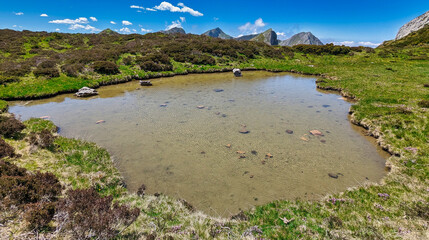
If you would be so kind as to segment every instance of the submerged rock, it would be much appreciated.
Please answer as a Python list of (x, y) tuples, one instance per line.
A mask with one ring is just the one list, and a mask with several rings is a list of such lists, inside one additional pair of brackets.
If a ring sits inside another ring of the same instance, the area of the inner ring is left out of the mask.
[(322, 132), (318, 130), (311, 130), (310, 133), (315, 136), (323, 136)]
[(98, 95), (98, 93), (95, 89), (87, 88), (89, 87), (84, 87), (80, 89), (79, 90), (76, 94), (75, 92), (75, 96), (80, 97), (87, 97), (91, 96)]
[(294, 130), (288, 130), (290, 129), (286, 130), (286, 133), (291, 134), (295, 133), (292, 131)]
[(338, 174), (330, 173), (328, 173), (328, 176), (332, 178), (337, 179), (338, 178)]
[(214, 89), (214, 92), (223, 92), (225, 90), (221, 89)]

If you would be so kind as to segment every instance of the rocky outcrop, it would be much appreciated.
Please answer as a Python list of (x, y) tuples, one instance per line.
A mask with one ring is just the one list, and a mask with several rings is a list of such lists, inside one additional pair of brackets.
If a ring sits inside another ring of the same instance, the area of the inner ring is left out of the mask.
[(182, 28), (174, 27), (176, 28), (172, 28), (168, 30), (162, 31), (161, 32), (161, 33), (168, 34), (186, 34), (185, 30)]
[(404, 37), (413, 32), (417, 31), (421, 29), (426, 25), (429, 24), (429, 11), (428, 11), (423, 14), (407, 23), (401, 27), (395, 39), (396, 40), (400, 39)]
[(268, 29), (268, 30), (262, 33), (251, 39), (251, 41), (262, 42), (263, 42), (269, 45), (278, 45), (278, 42), (277, 35), (272, 29)]
[(211, 37), (223, 39), (230, 39), (234, 38), (230, 36), (225, 33), (219, 28), (215, 28), (215, 29), (210, 30), (202, 34), (203, 35), (205, 35)]
[(288, 40), (281, 41), (279, 45), (284, 46), (292, 46), (301, 44), (312, 45), (324, 45), (321, 41), (310, 32), (302, 32), (292, 36), (291, 38), (287, 39)]
[(78, 97), (87, 97), (91, 96), (98, 95), (98, 93), (95, 89), (87, 88), (89, 87), (84, 87), (80, 89), (79, 90), (77, 93), (74, 94)]

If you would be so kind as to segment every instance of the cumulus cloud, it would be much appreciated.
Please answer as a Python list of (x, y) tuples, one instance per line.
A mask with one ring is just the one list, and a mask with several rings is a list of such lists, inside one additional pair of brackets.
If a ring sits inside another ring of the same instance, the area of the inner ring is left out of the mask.
[(82, 29), (94, 32), (95, 31), (100, 31), (100, 30), (94, 27), (89, 25), (73, 24), (71, 25), (70, 25), (69, 29), (71, 30), (75, 30)]
[(119, 31), (122, 33), (130, 33), (131, 31), (129, 28), (125, 27), (123, 29), (122, 27)]
[(80, 17), (80, 18), (74, 20), (70, 19), (56, 20), (49, 21), (49, 23), (60, 24), (85, 24), (89, 23), (88, 19), (84, 17)]
[(55, 31), (59, 32), (61, 30), (58, 28), (56, 28)]
[(128, 21), (124, 20), (123, 19), (122, 24), (126, 26), (132, 25), (132, 23)]
[(171, 3), (163, 1), (160, 5), (154, 7), (153, 9), (161, 11), (166, 11), (175, 12), (188, 13), (192, 15), (197, 17), (204, 16), (202, 13), (186, 6), (182, 3), (177, 4), (177, 6), (172, 5)]
[(134, 9), (138, 9), (137, 12), (143, 12), (140, 10), (154, 11), (158, 11), (152, 8), (146, 8), (142, 6), (135, 5), (131, 5), (130, 8)]
[(374, 47), (374, 48), (379, 46), (382, 43), (375, 43), (367, 41), (357, 41), (359, 42), (353, 41), (343, 41), (341, 42), (331, 42), (335, 45), (343, 45), (353, 47), (357, 46)]
[(18, 13), (13, 13), (18, 16), (24, 15), (24, 13), (22, 12), (16, 12)]
[(154, 30), (141, 28), (141, 32), (148, 33), (148, 32), (152, 32)]
[(262, 18), (258, 18), (253, 24), (249, 22), (244, 25), (239, 27), (239, 29), (242, 33), (247, 34), (254, 34), (258, 33), (259, 29), (267, 25), (263, 22)]
[(116, 22), (112, 21), (109, 22), (114, 25), (116, 24)]
[(90, 17), (91, 21), (96, 22), (98, 21), (98, 19), (94, 17)]
[(166, 30), (169, 30), (173, 28), (184, 28), (182, 27), (182, 23), (183, 23), (187, 20), (183, 17), (180, 17), (180, 19), (172, 22), (171, 24), (167, 26)]
[(40, 17), (48, 17), (48, 15), (46, 14), (41, 14)]

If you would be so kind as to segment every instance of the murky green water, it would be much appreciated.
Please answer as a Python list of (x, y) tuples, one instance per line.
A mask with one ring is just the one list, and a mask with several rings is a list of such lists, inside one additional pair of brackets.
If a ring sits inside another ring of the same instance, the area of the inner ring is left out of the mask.
[[(369, 180), (377, 183), (384, 175), (384, 153), (367, 140), (348, 122), (347, 115), (350, 104), (342, 100), (339, 95), (317, 92), (314, 78), (288, 74), (276, 74), (264, 72), (244, 72), (244, 78), (233, 78), (232, 73), (183, 76), (153, 80), (154, 87), (140, 88), (137, 82), (99, 88), (100, 96), (79, 100), (70, 94), (39, 101), (17, 103), (9, 109), (24, 120), (33, 117), (47, 116), (62, 129), (60, 134), (67, 137), (76, 137), (95, 142), (107, 149), (117, 161), (131, 191), (135, 191), (143, 182), (150, 193), (161, 192), (165, 194), (185, 199), (199, 209), (211, 214), (226, 216), (256, 204), (263, 204), (276, 199), (316, 199), (328, 193), (341, 191)], [(320, 130), (325, 136), (311, 136), (309, 130)], [(244, 124), (249, 134), (238, 133)], [(328, 173), (340, 173), (337, 179), (329, 177)], [(274, 157), (265, 158), (268, 153)], [(103, 119), (105, 123), (95, 123)], [(285, 130), (293, 130), (292, 135)], [(241, 150), (246, 154), (237, 154)]]

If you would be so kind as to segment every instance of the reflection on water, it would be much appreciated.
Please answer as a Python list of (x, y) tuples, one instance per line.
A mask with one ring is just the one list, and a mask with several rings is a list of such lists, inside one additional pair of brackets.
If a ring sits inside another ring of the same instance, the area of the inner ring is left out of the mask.
[[(314, 78), (288, 74), (278, 74), (263, 72), (245, 72), (244, 78), (234, 78), (231, 73), (181, 76), (156, 80), (153, 87), (142, 88), (135, 82), (99, 88), (100, 96), (87, 99), (77, 99), (70, 94), (44, 100), (18, 103), (9, 110), (25, 119), (48, 115), (61, 129), (61, 135), (68, 137), (77, 137), (95, 142), (108, 149), (118, 162), (130, 190), (134, 191), (143, 183), (147, 186), (149, 193), (159, 192), (185, 199), (198, 208), (208, 213), (226, 216), (256, 204), (263, 204), (276, 199), (315, 199), (327, 193), (340, 191), (368, 180), (376, 182), (384, 176), (384, 154), (356, 131), (347, 120), (347, 113), (350, 105), (335, 94), (317, 92)], [(319, 130), (324, 136), (310, 135), (310, 130)], [(238, 132), (244, 129), (250, 133), (244, 134)], [(99, 120), (105, 120), (100, 124), (95, 124)], [(336, 179), (327, 175), (338, 175)]]

